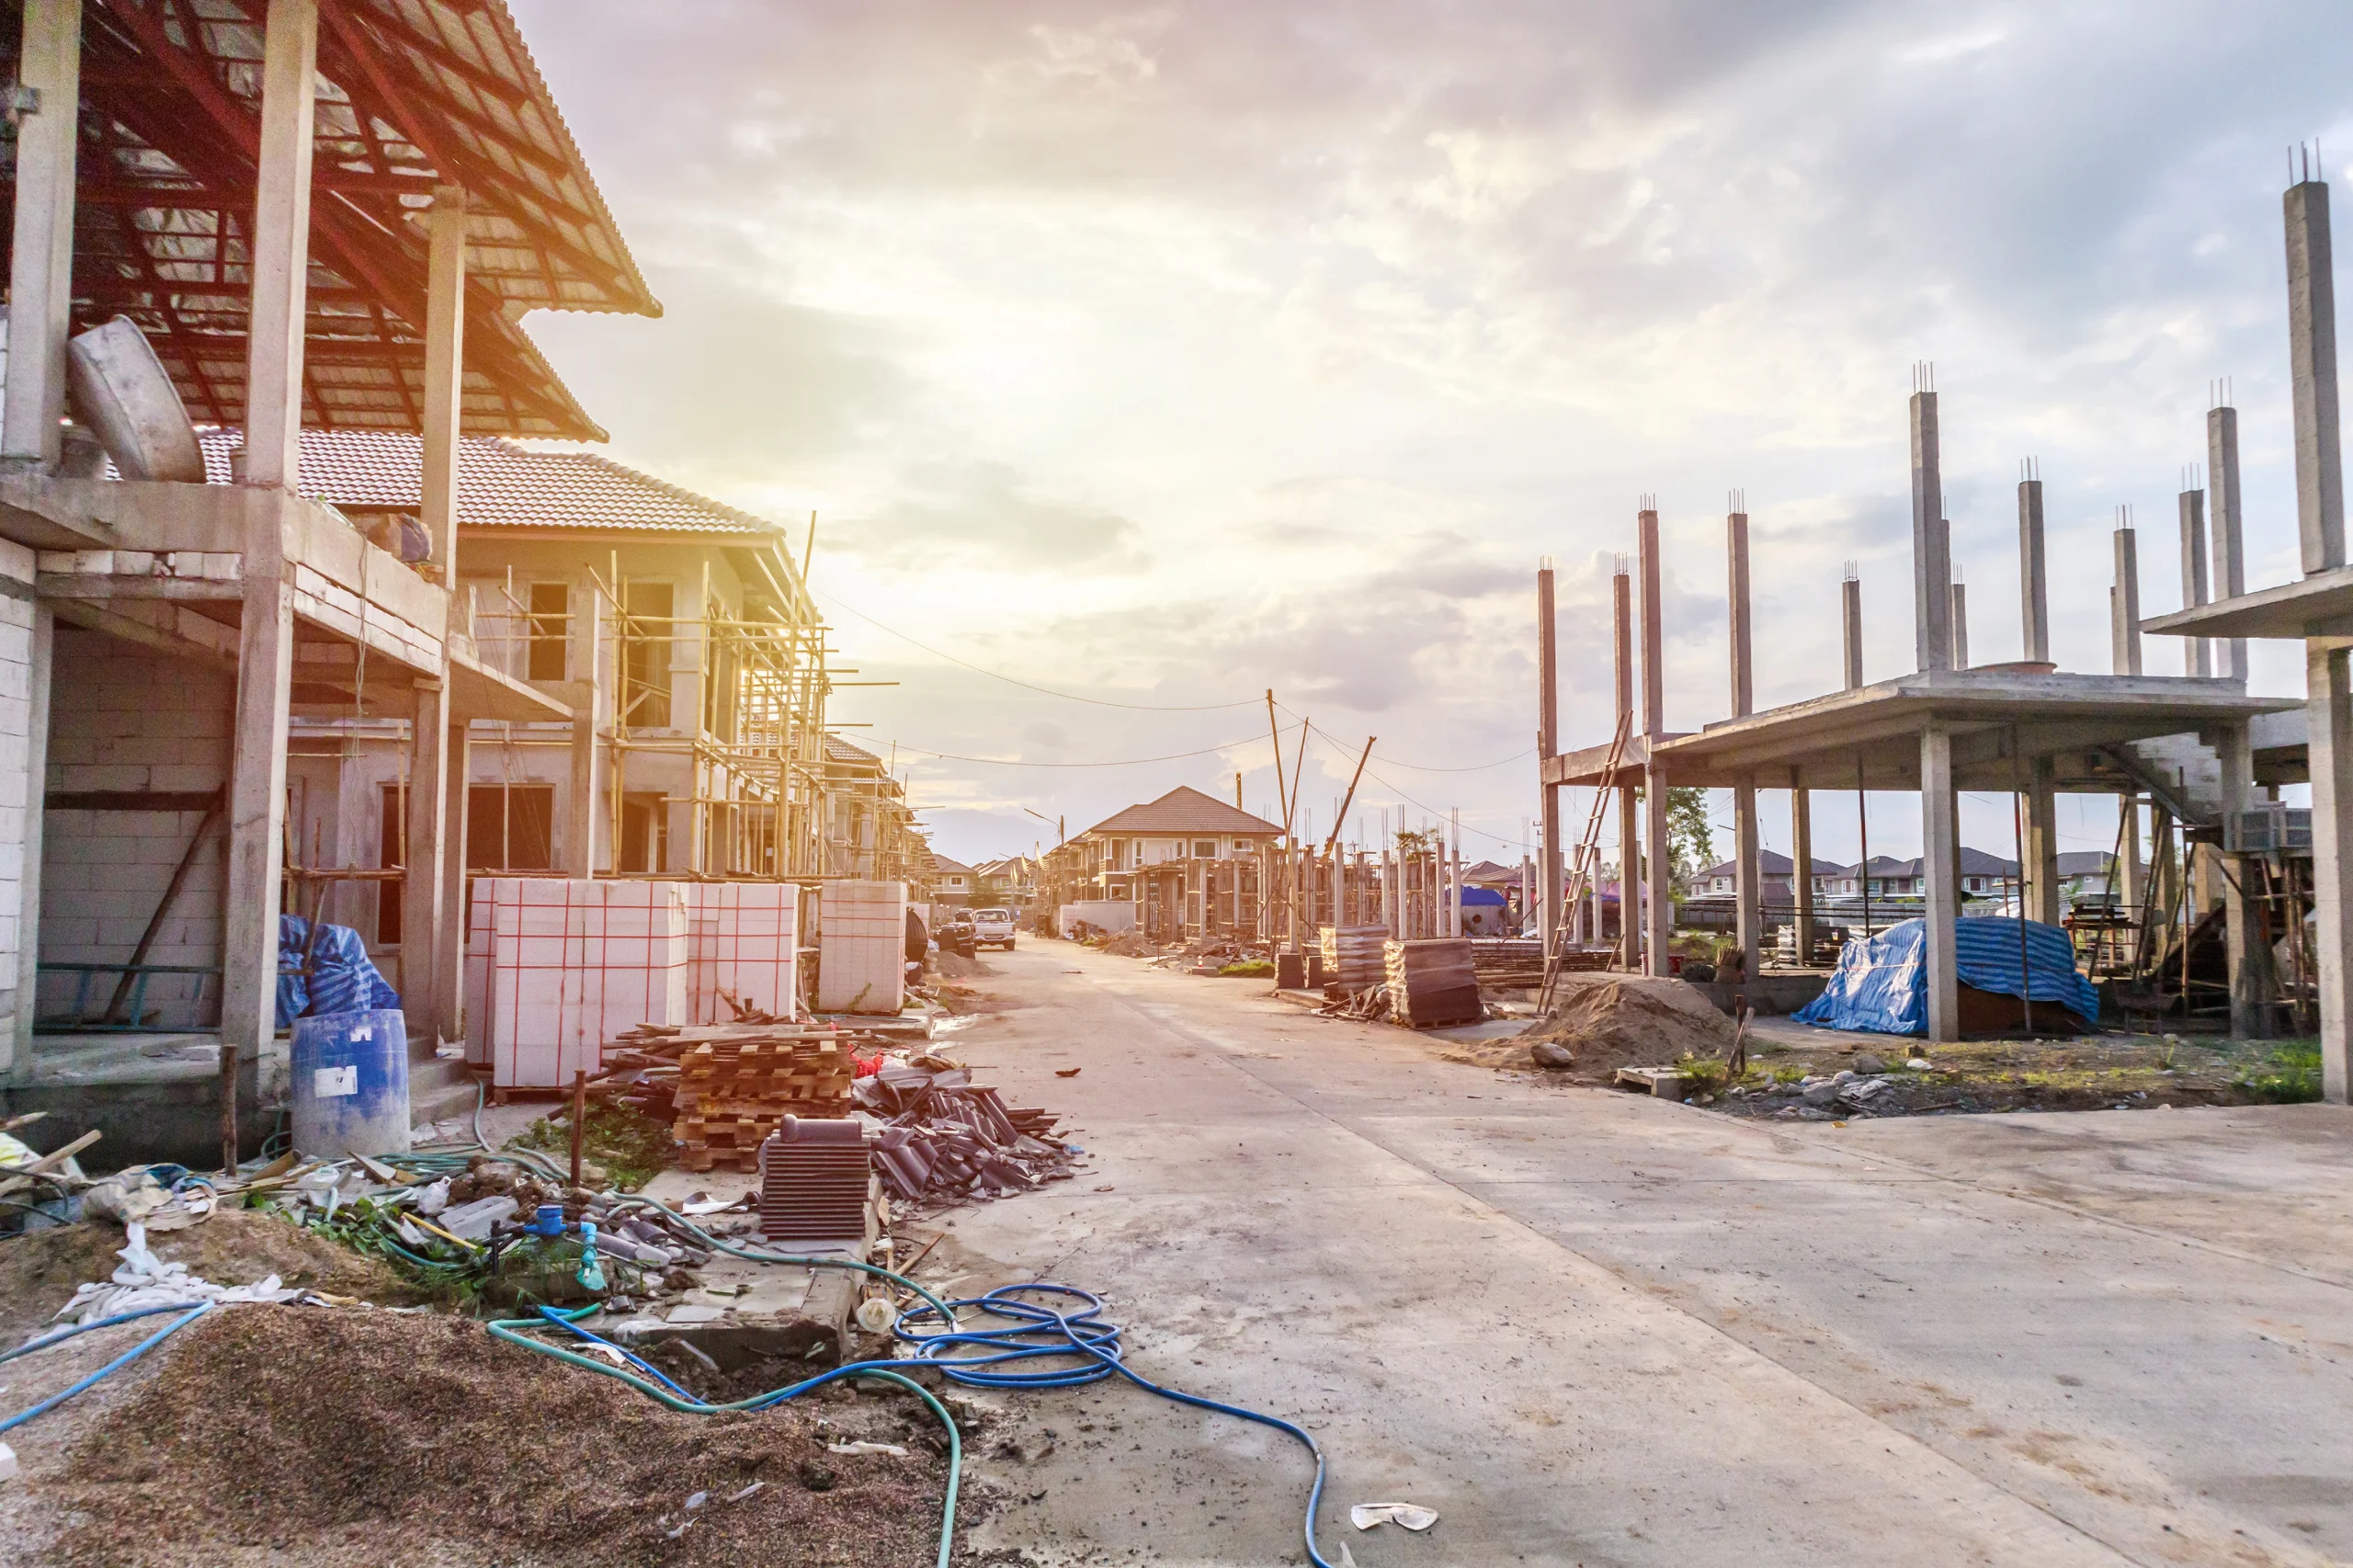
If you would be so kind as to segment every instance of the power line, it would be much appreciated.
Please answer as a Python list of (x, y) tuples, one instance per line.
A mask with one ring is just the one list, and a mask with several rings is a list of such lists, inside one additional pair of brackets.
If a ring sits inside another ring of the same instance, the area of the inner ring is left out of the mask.
[(899, 751), (931, 758), (1002, 767), (1074, 768), (1115, 767), (1189, 758), (1233, 749), (1268, 737), (1253, 734), (1235, 741), (1180, 753), (1143, 758), (1080, 762), (1035, 762), (1017, 759), (990, 758), (940, 753), (899, 744)]
[[(1051, 697), (1099, 706), (1133, 710), (1176, 712), (1213, 710), (1255, 706), (1256, 699), (1199, 705), (1161, 705), (1119, 702), (1049, 688), (988, 669), (932, 646), (890, 626), (833, 595), (813, 588), (811, 592), (873, 626), (928, 653), (966, 669), (1019, 687)], [(989, 761), (994, 759), (956, 758), (960, 760)]]

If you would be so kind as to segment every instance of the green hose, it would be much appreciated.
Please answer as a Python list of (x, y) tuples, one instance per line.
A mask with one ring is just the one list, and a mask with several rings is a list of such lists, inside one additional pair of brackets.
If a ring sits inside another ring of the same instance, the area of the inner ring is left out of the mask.
[[(536, 1318), (493, 1320), (487, 1325), (494, 1336), (623, 1382), (674, 1410), (688, 1414), (711, 1415), (766, 1407), (779, 1402), (776, 1390), (722, 1404), (683, 1400), (654, 1383), (608, 1363), (530, 1338), (517, 1331), (543, 1322)], [(949, 1469), (936, 1568), (949, 1568), (956, 1508), (961, 1484), (961, 1435), (951, 1415), (931, 1392), (908, 1377), (866, 1365), (855, 1365), (814, 1377), (796, 1388), (798, 1393), (846, 1376), (875, 1379), (905, 1387), (920, 1397), (945, 1426), (949, 1440)], [(594, 1305), (555, 1314), (574, 1322), (601, 1309)]]

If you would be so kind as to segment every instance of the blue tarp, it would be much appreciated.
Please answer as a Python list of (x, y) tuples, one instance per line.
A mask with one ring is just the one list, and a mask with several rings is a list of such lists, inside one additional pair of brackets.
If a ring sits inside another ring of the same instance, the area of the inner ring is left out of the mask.
[(1465, 885), (1461, 888), (1460, 894), (1461, 904), (1465, 907), (1506, 907), (1507, 897), (1500, 891), (1481, 887)]
[[(1798, 1022), (1841, 1029), (1916, 1036), (1926, 1034), (1925, 921), (1917, 918), (1899, 923), (1876, 936), (1848, 942), (1824, 993), (1793, 1017)], [(2061, 1005), (2087, 1023), (2096, 1021), (2098, 1009), (2096, 991), (2076, 968), (2072, 938), (2057, 926), (2001, 917), (1963, 917), (1955, 923), (1959, 982), (1982, 991)]]
[(281, 914), (279, 926), (279, 970), (277, 993), (277, 1021), (279, 1028), (290, 1028), (294, 1020), (303, 1016), (399, 1009), (402, 999), (374, 966), (358, 934), (350, 928), (322, 923), (313, 946), (309, 923), (300, 916)]

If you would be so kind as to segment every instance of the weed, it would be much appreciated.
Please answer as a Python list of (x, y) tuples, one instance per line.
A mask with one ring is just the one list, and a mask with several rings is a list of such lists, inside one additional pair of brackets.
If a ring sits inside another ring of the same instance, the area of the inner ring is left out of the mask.
[(1272, 960), (1265, 959), (1249, 959), (1223, 964), (1216, 972), (1222, 977), (1269, 977), (1275, 973), (1276, 967)]
[[(618, 1187), (633, 1191), (664, 1169), (669, 1158), (674, 1140), (670, 1125), (621, 1107), (593, 1103), (588, 1107), (585, 1125), (584, 1154), (603, 1167)], [(508, 1144), (513, 1147), (569, 1154), (571, 1133), (568, 1110), (560, 1117), (539, 1118)]]
[(1700, 1057), (1688, 1053), (1676, 1063), (1677, 1070), (1686, 1077), (1696, 1091), (1712, 1093), (1725, 1086), (1730, 1077), (1727, 1062), (1715, 1058)]
[(2257, 1101), (2281, 1104), (2317, 1101), (2322, 1094), (2321, 1059), (2318, 1045), (2284, 1045), (2271, 1052), (2268, 1061), (2248, 1063), (2232, 1079), (2233, 1085)]

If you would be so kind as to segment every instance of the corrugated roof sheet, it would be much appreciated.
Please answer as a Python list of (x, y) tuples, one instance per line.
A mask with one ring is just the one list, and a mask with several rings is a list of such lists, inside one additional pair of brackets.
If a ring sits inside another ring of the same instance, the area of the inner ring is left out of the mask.
[[(495, 437), (470, 437), (460, 442), (459, 509), (461, 528), (717, 534), (772, 539), (781, 531), (772, 523), (591, 453), (534, 451)], [(301, 491), (311, 497), (347, 509), (415, 509), (421, 499), (421, 436), (399, 431), (304, 428), (301, 439)], [(200, 435), (210, 483), (229, 483), (232, 454), (243, 445), (240, 432), (214, 430)]]
[(1188, 787), (1179, 787), (1153, 801), (1131, 806), (1088, 829), (1088, 833), (1279, 835), (1280, 827)]

